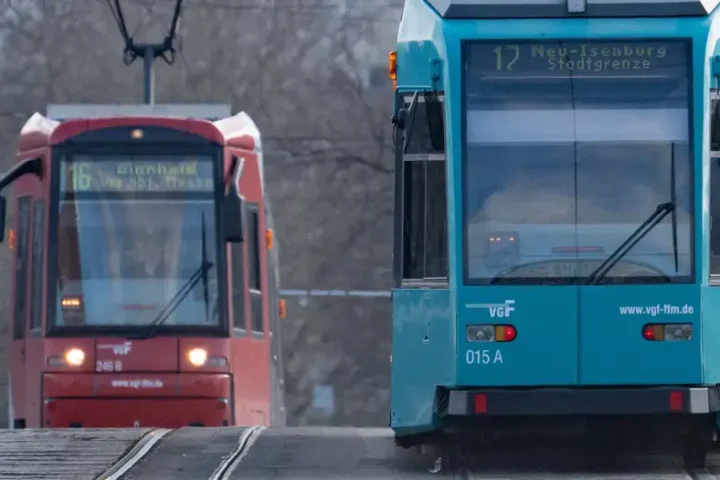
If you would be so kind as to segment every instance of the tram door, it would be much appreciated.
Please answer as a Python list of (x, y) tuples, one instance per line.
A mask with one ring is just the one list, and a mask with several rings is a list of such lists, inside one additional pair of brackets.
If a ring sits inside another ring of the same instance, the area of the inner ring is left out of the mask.
[(14, 228), (9, 236), (8, 242), (12, 257), (12, 313), (10, 359), (11, 400), (12, 419), (11, 428), (41, 428), (41, 374), (44, 364), (43, 337), (43, 309), (46, 249), (47, 245), (46, 230), (46, 192), (45, 185), (39, 178), (27, 176), (16, 185), (17, 197), (14, 213)]
[(27, 316), (28, 284), (28, 271), (29, 263), (28, 258), (31, 196), (21, 194), (16, 200), (14, 212), (14, 227), (10, 232), (8, 243), (12, 257), (12, 299), (11, 306), (12, 318), (11, 329), (10, 374), (11, 408), (13, 415), (11, 427), (18, 428), (25, 428), (26, 353)]
[[(41, 193), (32, 197), (27, 256), (29, 260), (28, 273), (28, 282), (27, 309), (28, 325), (26, 341), (27, 358), (26, 363), (25, 386), (26, 397), (25, 401), (26, 409), (25, 415), (27, 427), (38, 428), (42, 426), (42, 373), (45, 363), (43, 324), (43, 306), (45, 278), (45, 265), (47, 240), (46, 236), (47, 210), (45, 197)], [(42, 185), (39, 181), (33, 178), (32, 182)]]

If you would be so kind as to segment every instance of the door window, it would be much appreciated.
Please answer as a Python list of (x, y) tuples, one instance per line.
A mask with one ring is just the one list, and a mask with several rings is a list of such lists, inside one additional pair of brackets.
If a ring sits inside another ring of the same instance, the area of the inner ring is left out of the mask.
[(16, 256), (14, 277), (15, 287), (14, 312), (13, 333), (13, 339), (22, 339), (25, 335), (25, 327), (27, 308), (27, 291), (28, 257), (28, 234), (30, 218), (30, 197), (25, 196), (18, 198), (17, 240), (16, 249)]

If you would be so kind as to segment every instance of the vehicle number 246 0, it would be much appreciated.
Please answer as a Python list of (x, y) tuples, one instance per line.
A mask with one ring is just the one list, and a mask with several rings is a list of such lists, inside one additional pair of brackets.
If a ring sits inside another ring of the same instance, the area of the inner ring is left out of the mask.
[(479, 349), (475, 350), (466, 350), (465, 360), (468, 365), (478, 365), (499, 364), (503, 364), (503, 357), (500, 350), (492, 349), (488, 349), (482, 350)]

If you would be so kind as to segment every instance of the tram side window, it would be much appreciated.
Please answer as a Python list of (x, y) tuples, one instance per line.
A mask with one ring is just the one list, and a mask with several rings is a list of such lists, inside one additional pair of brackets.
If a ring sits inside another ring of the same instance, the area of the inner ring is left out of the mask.
[(711, 158), (710, 179), (710, 270), (710, 274), (720, 280), (720, 158)]
[(243, 243), (231, 243), (231, 257), (232, 291), (233, 313), (233, 328), (246, 330), (245, 317), (245, 290), (244, 286), (245, 282), (244, 275)]
[(444, 161), (427, 161), (404, 161), (403, 174), (404, 209), (403, 216), (403, 279), (417, 280), (448, 277), (447, 215), (446, 200), (446, 174)]
[(27, 295), (26, 289), (28, 268), (28, 235), (30, 216), (30, 197), (22, 197), (18, 199), (18, 217), (15, 272), (15, 293), (14, 312), (13, 335), (13, 339), (20, 339), (24, 338), (27, 307), (26, 303)]
[(248, 232), (247, 236), (248, 240), (249, 270), (249, 288), (251, 304), (251, 326), (253, 332), (263, 332), (263, 304), (261, 284), (260, 239), (260, 226), (258, 209), (256, 204), (248, 204)]
[(710, 239), (709, 243), (710, 249), (710, 274), (718, 280), (720, 280), (720, 102), (718, 99), (718, 90), (712, 90), (711, 95), (711, 148), (712, 152), (710, 162)]
[(31, 294), (32, 302), (30, 308), (31, 308), (30, 329), (41, 329), (42, 292), (44, 280), (43, 274), (44, 254), (44, 230), (45, 208), (44, 201), (38, 200), (33, 204), (33, 229), (32, 252), (32, 271)]

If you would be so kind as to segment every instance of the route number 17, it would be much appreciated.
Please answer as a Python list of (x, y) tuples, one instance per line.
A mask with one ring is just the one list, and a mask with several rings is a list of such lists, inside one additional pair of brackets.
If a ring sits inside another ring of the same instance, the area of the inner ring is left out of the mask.
[[(494, 50), (496, 57), (496, 70), (499, 71), (505, 70), (510, 71), (515, 63), (518, 61), (520, 54), (520, 45), (505, 45), (503, 46), (497, 46)], [(503, 66), (503, 62), (506, 62), (504, 68)]]

